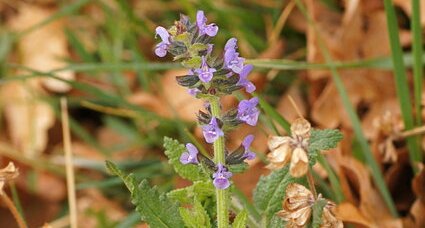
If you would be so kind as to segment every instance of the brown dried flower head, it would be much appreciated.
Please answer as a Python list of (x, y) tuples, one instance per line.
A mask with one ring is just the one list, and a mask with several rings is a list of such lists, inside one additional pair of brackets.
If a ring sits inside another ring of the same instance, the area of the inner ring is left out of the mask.
[(13, 162), (9, 162), (9, 163), (5, 168), (1, 169), (0, 170), (0, 194), (2, 194), (5, 183), (11, 180), (16, 178), (19, 174), (18, 170), (15, 166)]
[[(312, 208), (316, 201), (313, 196), (312, 192), (302, 185), (294, 183), (287, 186), (286, 195), (282, 205), (283, 209), (276, 214), (287, 222), (286, 227), (305, 227), (310, 219), (312, 212)], [(332, 201), (327, 201), (327, 203), (323, 209), (322, 216), (322, 221), (321, 228), (343, 228), (343, 223), (334, 216), (333, 209), (335, 205)], [(319, 195), (317, 200), (322, 200), (321, 194)]]
[(386, 163), (392, 163), (396, 162), (398, 158), (396, 149), (394, 145), (394, 140), (396, 140), (400, 134), (403, 128), (402, 121), (390, 112), (388, 111), (381, 116), (377, 117), (373, 120), (373, 126), (375, 130), (374, 135), (374, 141), (377, 145), (378, 150), (383, 156), (383, 161)]
[(270, 162), (270, 164), (266, 167), (273, 170), (279, 169), (283, 167), (290, 162), (290, 174), (295, 177), (300, 177), (306, 174), (308, 170), (308, 157), (306, 151), (307, 151), (308, 141), (310, 137), (311, 126), (309, 122), (302, 118), (300, 118), (295, 120), (291, 126), (291, 137), (287, 136), (282, 137), (278, 136), (270, 136), (268, 142), (268, 146), (271, 152), (267, 155)]

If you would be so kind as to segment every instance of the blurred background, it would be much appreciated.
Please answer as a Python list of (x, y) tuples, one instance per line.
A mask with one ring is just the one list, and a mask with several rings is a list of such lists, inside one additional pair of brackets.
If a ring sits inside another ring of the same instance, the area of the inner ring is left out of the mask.
[[(175, 83), (175, 76), (186, 73), (169, 58), (158, 59), (153, 52), (156, 26), (170, 27), (182, 12), (194, 19), (197, 10), (204, 10), (209, 21), (219, 25), (219, 32), (215, 39), (215, 47), (218, 54), (228, 38), (238, 37), (240, 54), (256, 67), (250, 78), (257, 85), (257, 92), (263, 100), (261, 124), (255, 128), (245, 126), (227, 138), (228, 148), (236, 148), (247, 133), (257, 136), (253, 146), (259, 157), (250, 163), (250, 170), (234, 178), (237, 188), (249, 198), (259, 176), (266, 173), (264, 155), (267, 151), (267, 137), (271, 134), (285, 134), (281, 122), (294, 120), (298, 115), (287, 97), (292, 96), (304, 116), (319, 128), (339, 128), (344, 134), (344, 140), (336, 150), (327, 153), (329, 167), (315, 166), (315, 176), (326, 197), (336, 199), (330, 190), (329, 169), (338, 177), (347, 204), (345, 208), (356, 225), (387, 227), (403, 224), (407, 227), (422, 227), (425, 203), (420, 201), (425, 191), (425, 175), (415, 177), (410, 164), (405, 141), (406, 135), (396, 91), (386, 13), (383, 0), (309, 0), (303, 1), (311, 21), (307, 20), (293, 0), (126, 0), (0, 0), (0, 167), (4, 167), (12, 160), (20, 171), (19, 177), (5, 188), (5, 192), (13, 199), (29, 227), (40, 227), (47, 223), (51, 227), (67, 227), (69, 219), (61, 118), (60, 97), (67, 97), (75, 172), (78, 221), (80, 227), (144, 227), (129, 200), (129, 193), (118, 178), (110, 176), (105, 169), (104, 160), (112, 160), (141, 179), (146, 178), (163, 192), (187, 184), (176, 176), (163, 154), (163, 137), (168, 136), (186, 142), (201, 140), (201, 133), (196, 124), (196, 112), (203, 105)], [(402, 218), (392, 219), (372, 180), (370, 170), (358, 141), (354, 138), (353, 125), (329, 70), (329, 63), (321, 51), (324, 47), (331, 56), (344, 86), (346, 94), (361, 122), (362, 129)], [(413, 99), (412, 55), (411, 0), (395, 0), (398, 33), (407, 67), (408, 90)], [(7, 208), (0, 202), (0, 227), (16, 227), (15, 222)], [(421, 155), (423, 145), (421, 125), (419, 121), (413, 133)], [(416, 119), (423, 119), (423, 99), (416, 99)], [(224, 106), (228, 108), (237, 105), (236, 98), (224, 98)], [(422, 28), (425, 24), (425, 4), (421, 4), (422, 19), (419, 23)]]

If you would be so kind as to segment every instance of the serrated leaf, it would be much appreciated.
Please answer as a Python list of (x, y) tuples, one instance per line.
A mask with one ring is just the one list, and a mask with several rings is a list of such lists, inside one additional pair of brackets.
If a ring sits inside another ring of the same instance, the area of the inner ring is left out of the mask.
[(322, 217), (323, 209), (326, 205), (328, 200), (322, 199), (316, 201), (312, 208), (313, 210), (313, 215), (311, 225), (312, 228), (319, 228), (322, 222)]
[(201, 64), (202, 60), (200, 56), (195, 56), (191, 58), (182, 62), (182, 65), (187, 68), (199, 68)]
[(205, 180), (209, 180), (208, 176), (199, 165), (188, 164), (184, 165), (179, 160), (182, 153), (186, 151), (185, 146), (177, 141), (167, 137), (164, 137), (164, 143), (165, 153), (169, 160), (169, 164), (173, 165), (175, 171), (183, 178), (193, 181)]
[(246, 228), (247, 211), (245, 210), (243, 210), (240, 212), (239, 213), (234, 220), (234, 222), (232, 224), (232, 228)]
[(206, 198), (214, 196), (215, 192), (215, 189), (211, 182), (212, 181), (198, 181), (193, 183), (193, 185), (183, 188), (170, 191), (167, 195), (168, 197), (181, 203), (182, 204), (187, 204), (192, 202), (195, 197), (201, 202), (205, 200)]
[(321, 151), (326, 150), (332, 149), (336, 147), (339, 141), (341, 141), (343, 137), (342, 133), (339, 130), (335, 129), (322, 129), (324, 130), (316, 129), (312, 129), (309, 144), (308, 150), (309, 154), (310, 165), (314, 165), (316, 161), (317, 156)]
[(192, 44), (189, 48), (189, 52), (193, 54), (193, 55), (197, 55), (199, 51), (202, 51), (207, 50), (208, 46), (206, 44), (198, 43), (194, 43), (196, 44)]
[(281, 218), (276, 215), (274, 215), (270, 221), (268, 228), (280, 228), (285, 227), (285, 223)]
[(193, 228), (198, 228), (200, 227), (211, 228), (210, 219), (207, 213), (200, 202), (195, 198), (194, 203), (194, 207), (190, 210), (191, 209), (181, 207), (179, 208), (181, 217), (182, 217), (186, 227)]
[(151, 188), (146, 180), (143, 180), (139, 185), (132, 174), (127, 175), (123, 172), (114, 164), (112, 162), (106, 161), (106, 166), (111, 173), (121, 178), (131, 193), (132, 203), (136, 206), (136, 210), (140, 215), (142, 220), (147, 222), (151, 227), (168, 228), (183, 227), (184, 225), (179, 213), (178, 204), (170, 199), (166, 196), (158, 192), (156, 187)]
[(258, 210), (262, 216), (262, 225), (267, 227), (271, 219), (277, 211), (281, 210), (282, 201), (285, 195), (285, 191), (288, 184), (296, 182), (300, 179), (298, 179), (291, 176), (289, 172), (289, 165), (279, 170), (273, 171), (270, 175), (261, 177), (254, 191), (254, 195), (253, 197), (255, 206)]

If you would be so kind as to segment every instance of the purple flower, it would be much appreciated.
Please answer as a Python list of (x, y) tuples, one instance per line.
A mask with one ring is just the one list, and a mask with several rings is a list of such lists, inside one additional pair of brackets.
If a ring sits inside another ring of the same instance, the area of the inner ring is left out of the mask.
[(160, 57), (164, 57), (167, 53), (167, 49), (170, 44), (171, 44), (169, 40), (170, 36), (170, 35), (166, 29), (164, 27), (158, 26), (156, 29), (156, 35), (158, 35), (161, 37), (162, 41), (156, 45), (155, 52), (156, 55)]
[(224, 59), (224, 65), (229, 69), (238, 74), (242, 72), (244, 62), (245, 58), (239, 57), (239, 53), (236, 51), (237, 45), (237, 39), (235, 38), (230, 38), (227, 42), (225, 46)]
[(188, 94), (190, 94), (192, 96), (196, 97), (197, 94), (201, 92), (202, 91), (197, 88), (192, 88), (187, 90)]
[(255, 85), (250, 81), (247, 78), (248, 74), (252, 71), (253, 67), (253, 65), (249, 64), (250, 65), (245, 65), (242, 70), (240, 74), (239, 75), (239, 81), (237, 82), (237, 86), (238, 85), (245, 87), (246, 92), (251, 93), (256, 89)]
[(218, 26), (217, 26), (213, 23), (207, 25), (206, 22), (207, 22), (207, 18), (205, 16), (203, 11), (198, 11), (197, 13), (196, 20), (199, 31), (199, 36), (206, 34), (211, 37), (215, 36), (217, 34), (218, 30)]
[(194, 71), (198, 76), (201, 81), (207, 83), (212, 80), (213, 74), (215, 71), (216, 73), (216, 69), (214, 68), (210, 68), (207, 63), (205, 58), (203, 55), (202, 59), (202, 63), (200, 68), (199, 69), (195, 69)]
[(254, 137), (253, 135), (249, 135), (245, 137), (242, 143), (242, 145), (244, 148), (245, 149), (244, 156), (246, 159), (251, 160), (255, 158), (256, 156), (256, 154), (250, 150), (250, 148), (251, 144), (254, 139)]
[(217, 170), (213, 175), (213, 183), (216, 188), (221, 189), (225, 189), (229, 187), (230, 185), (230, 181), (228, 180), (231, 176), (232, 178), (232, 173), (226, 170), (228, 169), (225, 167), (220, 163), (219, 162), (217, 166)]
[(254, 97), (249, 100), (243, 100), (239, 103), (238, 107), (238, 111), (237, 118), (242, 121), (249, 125), (254, 126), (256, 125), (258, 118), (259, 114), (259, 110), (257, 109), (258, 99), (257, 97)]
[(198, 151), (196, 147), (193, 144), (189, 143), (185, 145), (187, 146), (186, 147), (187, 151), (181, 154), (180, 161), (183, 164), (198, 164), (199, 162), (197, 158)]
[(219, 137), (224, 136), (224, 132), (220, 129), (218, 125), (217, 120), (215, 117), (212, 117), (210, 123), (202, 126), (203, 132), (204, 137), (207, 143), (212, 143), (219, 138)]

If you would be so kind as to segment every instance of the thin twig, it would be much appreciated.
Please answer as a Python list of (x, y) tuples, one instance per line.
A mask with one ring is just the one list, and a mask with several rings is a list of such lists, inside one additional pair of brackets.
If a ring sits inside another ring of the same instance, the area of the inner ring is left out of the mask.
[(11, 212), (15, 219), (19, 227), (20, 228), (27, 228), (27, 227), (24, 220), (23, 219), (12, 201), (7, 195), (5, 192), (0, 192), (0, 196), (3, 201), (4, 201), (10, 212)]
[(70, 224), (71, 228), (77, 228), (77, 215), (76, 202), (75, 181), (73, 167), (72, 157), (71, 142), (70, 134), (69, 123), (66, 98), (61, 98), (61, 107), (62, 127), (63, 139), (65, 156), (66, 166), (66, 174), (68, 198), (69, 203), (70, 219)]

